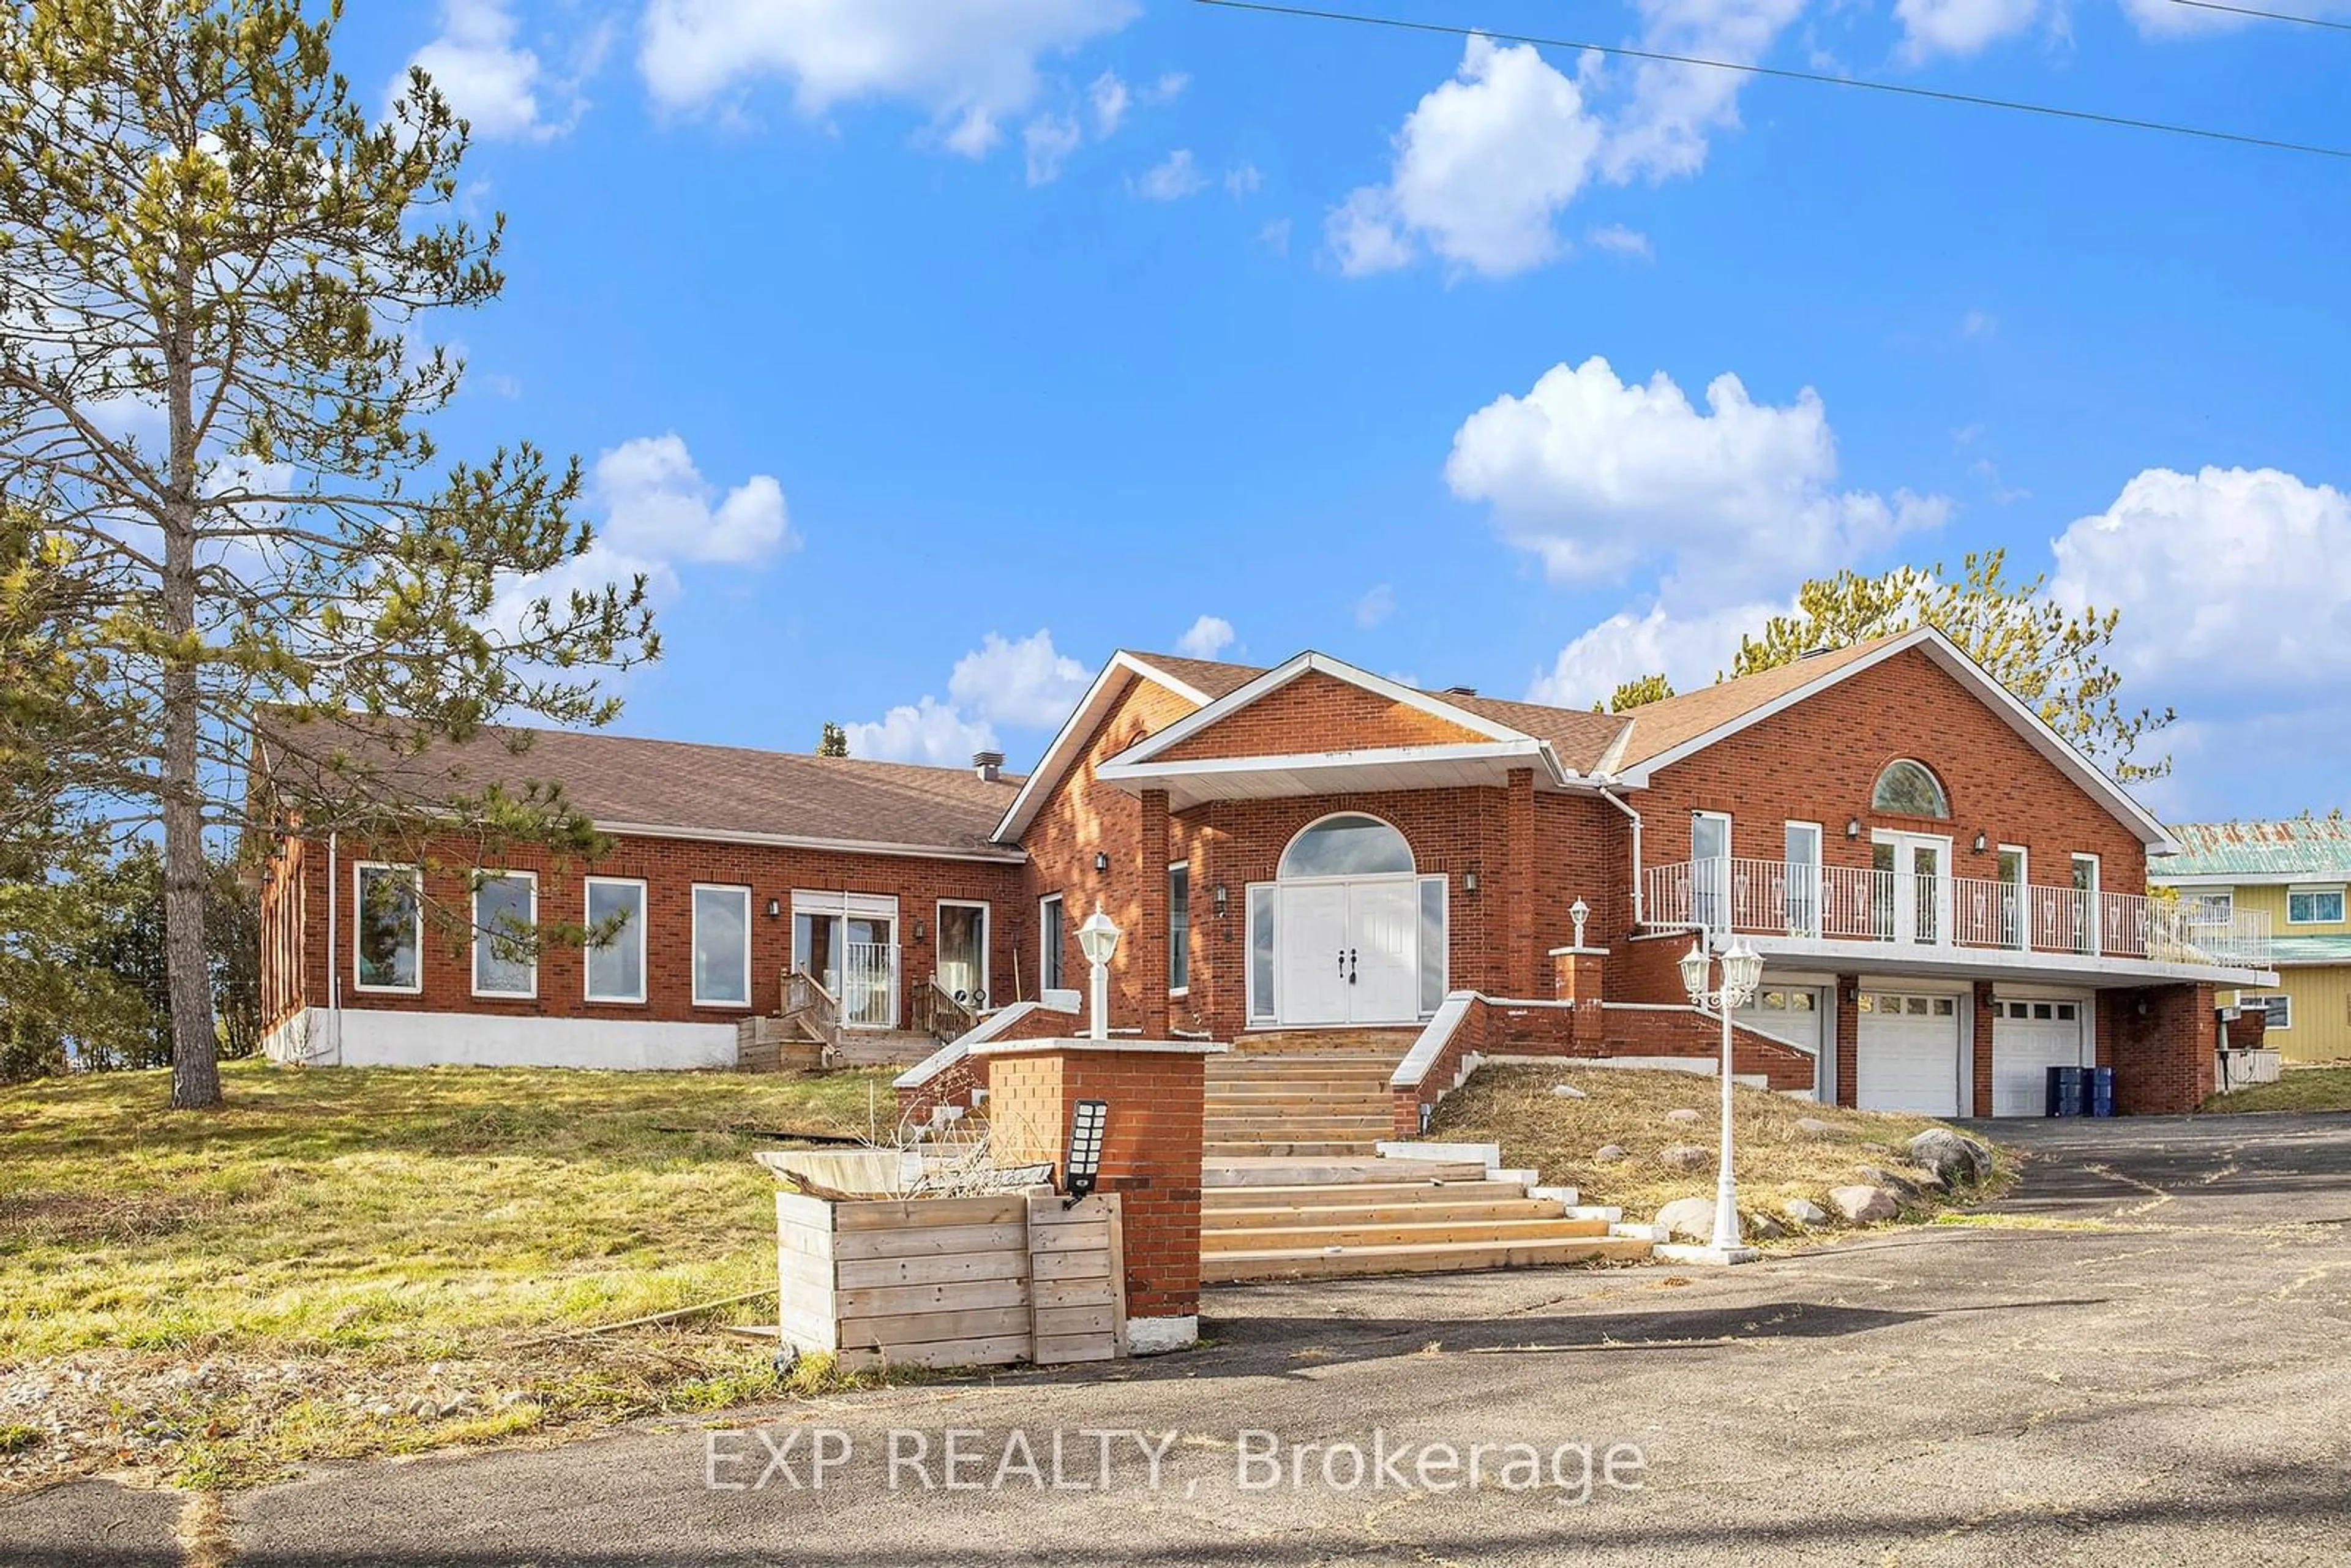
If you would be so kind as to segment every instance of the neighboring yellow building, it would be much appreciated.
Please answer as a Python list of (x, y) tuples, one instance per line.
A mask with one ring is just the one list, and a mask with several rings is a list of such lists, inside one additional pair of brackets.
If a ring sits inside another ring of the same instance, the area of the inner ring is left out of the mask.
[(2182, 852), (2149, 861), (2149, 881), (2155, 889), (2175, 889), (2183, 901), (2202, 900), (2218, 914), (2223, 905), (2235, 914), (2267, 913), (2271, 922), (2274, 968), (2283, 982), (2275, 991), (2218, 994), (2220, 1003), (2264, 1007), (2268, 1016), (2266, 1045), (2280, 1051), (2289, 1063), (2351, 1060), (2351, 917), (2346, 893), (2351, 890), (2351, 821), (2338, 816), (2265, 822), (2193, 824), (2170, 829)]

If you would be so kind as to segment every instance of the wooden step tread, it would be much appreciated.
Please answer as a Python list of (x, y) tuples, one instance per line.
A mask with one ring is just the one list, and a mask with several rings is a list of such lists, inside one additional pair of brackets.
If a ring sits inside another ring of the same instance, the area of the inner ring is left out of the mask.
[(1284, 1249), (1203, 1255), (1203, 1282), (1226, 1283), (1283, 1279), (1416, 1272), (1448, 1272), (1491, 1269), (1552, 1266), (1601, 1261), (1639, 1261), (1651, 1257), (1651, 1244), (1636, 1238), (1597, 1237), (1541, 1241), (1434, 1243), (1400, 1246)]
[(1524, 1187), (1520, 1182), (1485, 1179), (1480, 1175), (1442, 1181), (1392, 1182), (1374, 1180), (1321, 1183), (1230, 1185), (1207, 1187), (1203, 1196), (1204, 1209), (1281, 1207), (1293, 1208), (1356, 1204), (1402, 1204), (1420, 1202), (1486, 1202), (1524, 1200)]
[(1361, 1156), (1373, 1155), (1374, 1139), (1359, 1139), (1246, 1142), (1218, 1142), (1203, 1145), (1204, 1163), (1239, 1157), (1293, 1157), (1301, 1158)]
[(1556, 1214), (1548, 1217), (1514, 1219), (1424, 1222), (1398, 1221), (1365, 1225), (1332, 1224), (1318, 1220), (1276, 1226), (1204, 1229), (1203, 1250), (1221, 1253), (1301, 1249), (1312, 1248), (1413, 1245), (1562, 1239), (1608, 1236), (1610, 1230), (1606, 1221), (1573, 1219)]
[(1326, 1158), (1246, 1155), (1204, 1162), (1203, 1186), (1210, 1193), (1258, 1191), (1278, 1188), (1322, 1188), (1337, 1186), (1384, 1185), (1417, 1186), (1438, 1182), (1484, 1185), (1488, 1176), (1483, 1166), (1476, 1163), (1385, 1159), (1371, 1154)]
[(1554, 1201), (1520, 1197), (1450, 1202), (1438, 1200), (1334, 1204), (1203, 1207), (1203, 1228), (1242, 1228), (1308, 1225), (1353, 1226), (1408, 1222), (1458, 1223), (1562, 1218), (1562, 1206)]

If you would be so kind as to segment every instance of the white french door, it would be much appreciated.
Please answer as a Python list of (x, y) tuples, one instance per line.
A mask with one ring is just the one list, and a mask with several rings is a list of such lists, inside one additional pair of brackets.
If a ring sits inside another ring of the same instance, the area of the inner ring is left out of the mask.
[(1951, 940), (1950, 878), (1949, 873), (1949, 841), (1941, 837), (1882, 831), (1874, 835), (1873, 860), (1879, 875), (1881, 934), (1898, 943), (1937, 945)]
[(1280, 956), (1280, 1022), (1299, 1025), (1409, 1022), (1419, 1017), (1419, 893), (1416, 878), (1405, 877), (1284, 883), (1280, 887), (1278, 944)]

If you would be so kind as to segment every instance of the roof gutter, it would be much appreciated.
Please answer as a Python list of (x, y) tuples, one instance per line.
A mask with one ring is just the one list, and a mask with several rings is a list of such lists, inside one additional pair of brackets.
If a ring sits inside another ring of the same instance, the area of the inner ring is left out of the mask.
[(1026, 863), (1028, 855), (1017, 848), (913, 844), (705, 829), (669, 825), (599, 821), (594, 825), (599, 831), (618, 836), (710, 841), (751, 846), (808, 849), (857, 854), (954, 860), (1008, 864)]

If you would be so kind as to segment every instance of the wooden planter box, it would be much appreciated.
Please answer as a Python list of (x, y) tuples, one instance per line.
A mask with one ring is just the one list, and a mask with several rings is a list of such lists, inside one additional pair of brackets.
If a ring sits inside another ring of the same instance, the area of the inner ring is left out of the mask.
[(1126, 1354), (1121, 1201), (1117, 1195), (1092, 1196), (1069, 1210), (1050, 1191), (959, 1197), (831, 1201), (787, 1192), (778, 1193), (780, 1338), (799, 1350), (833, 1352), (844, 1367), (995, 1365), (1023, 1362), (1051, 1364), (1111, 1359)]

